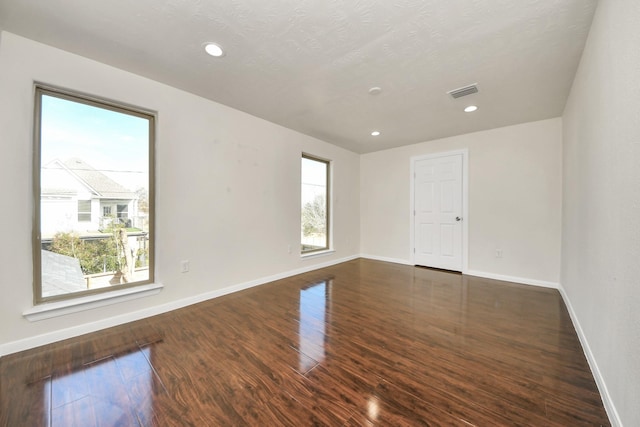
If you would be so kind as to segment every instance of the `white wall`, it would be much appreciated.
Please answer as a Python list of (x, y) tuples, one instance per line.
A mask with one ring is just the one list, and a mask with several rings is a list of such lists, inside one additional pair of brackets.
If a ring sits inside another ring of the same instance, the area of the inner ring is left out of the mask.
[[(65, 336), (65, 329), (98, 321), (104, 326), (112, 318), (158, 307), (231, 286), (354, 256), (359, 253), (359, 158), (356, 154), (174, 88), (4, 32), (0, 39), (0, 182), (2, 198), (2, 220), (0, 224), (0, 291), (5, 297), (0, 299), (0, 351), (19, 348), (16, 342), (45, 334), (57, 333), (57, 337)], [(32, 195), (32, 125), (34, 80), (158, 111), (158, 125), (156, 153), (157, 239), (156, 277), (166, 287), (158, 295), (33, 323), (26, 320), (21, 314), (32, 306), (32, 246), (31, 241)], [(333, 230), (335, 254), (302, 260), (298, 253), (300, 233), (300, 157), (302, 151), (333, 160)], [(180, 274), (180, 260), (190, 260), (191, 272)]]
[[(489, 276), (504, 276), (547, 285), (558, 284), (560, 269), (561, 177), (562, 119), (556, 118), (431, 141), (404, 147), (367, 154), (361, 157), (361, 250), (363, 254), (406, 262), (410, 261), (410, 157), (465, 148), (469, 151), (469, 273)], [(503, 249), (503, 259), (495, 258), (495, 249)]]
[(640, 3), (636, 0), (600, 0), (585, 49), (564, 114), (564, 186), (562, 256), (562, 284), (587, 345), (589, 355), (595, 363), (602, 381), (600, 385), (610, 414), (627, 426), (640, 426), (640, 83)]

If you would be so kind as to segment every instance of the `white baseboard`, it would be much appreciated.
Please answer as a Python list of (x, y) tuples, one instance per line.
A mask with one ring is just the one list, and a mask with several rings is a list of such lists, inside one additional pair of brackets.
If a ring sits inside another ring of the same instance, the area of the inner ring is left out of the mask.
[(6, 343), (0, 345), (0, 356), (4, 356), (29, 349), (93, 332), (164, 313), (229, 294), (278, 280), (319, 269), (327, 267), (359, 258), (359, 254), (309, 266), (253, 280), (189, 297), (137, 311), (92, 322), (27, 338)]
[[(558, 283), (526, 278), (489, 273), (475, 270), (468, 270), (461, 273), (472, 276), (522, 284), (548, 288), (558, 289), (559, 285)], [(413, 266), (414, 264), (408, 260), (365, 254), (361, 254), (360, 257), (368, 259)]]
[(502, 275), (474, 270), (468, 270), (463, 274), (479, 277), (522, 284), (535, 286), (555, 289), (559, 289), (559, 283), (519, 277), (512, 276)]
[(589, 345), (587, 338), (583, 330), (569, 298), (563, 286), (559, 284), (558, 289), (568, 310), (571, 319), (583, 349), (585, 355), (595, 380), (603, 402), (606, 412), (613, 427), (622, 427), (622, 422), (616, 409), (598, 365)]
[(413, 265), (410, 261), (401, 259), (395, 258), (384, 257), (366, 254), (361, 254), (360, 257), (363, 258), (374, 260), (387, 262), (405, 265)]

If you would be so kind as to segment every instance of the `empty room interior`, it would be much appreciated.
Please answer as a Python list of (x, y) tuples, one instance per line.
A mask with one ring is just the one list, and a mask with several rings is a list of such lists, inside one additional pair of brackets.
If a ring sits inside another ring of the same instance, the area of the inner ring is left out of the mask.
[(0, 235), (0, 426), (238, 426), (591, 425), (640, 426), (640, 2), (631, 0), (441, 1), (153, 0), (102, 2), (51, 0), (0, 0), (0, 180), (4, 199)]

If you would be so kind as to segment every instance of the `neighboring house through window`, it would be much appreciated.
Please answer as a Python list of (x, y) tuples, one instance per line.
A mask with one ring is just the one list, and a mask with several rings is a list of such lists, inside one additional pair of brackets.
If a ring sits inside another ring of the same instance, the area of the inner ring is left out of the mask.
[[(129, 219), (128, 211), (133, 212), (133, 220), (137, 215), (138, 197), (136, 193), (128, 189), (80, 158), (72, 158), (64, 160), (55, 159), (44, 165), (41, 169), (41, 232), (46, 235), (53, 234), (64, 229), (82, 233), (94, 230), (101, 230), (118, 223), (125, 225)], [(70, 199), (77, 199), (77, 222), (69, 221), (64, 222), (65, 218), (73, 218), (73, 214), (64, 209), (72, 210), (71, 204), (65, 209), (59, 203), (66, 197)], [(112, 212), (117, 209), (117, 217), (112, 216)]]
[(153, 192), (153, 145), (155, 118), (153, 114), (113, 103), (42, 86), (36, 86), (36, 142), (35, 153), (36, 202), (34, 244), (34, 303), (39, 303), (108, 291), (114, 289), (153, 282), (154, 215)]

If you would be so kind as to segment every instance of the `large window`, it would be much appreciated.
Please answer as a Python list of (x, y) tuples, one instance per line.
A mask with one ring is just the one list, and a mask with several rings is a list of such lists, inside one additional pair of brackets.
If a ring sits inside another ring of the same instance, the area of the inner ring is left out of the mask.
[(329, 235), (330, 217), (329, 219), (329, 204), (330, 196), (329, 191), (330, 163), (331, 162), (303, 154), (301, 168), (301, 250), (303, 254), (317, 251), (326, 250), (330, 248)]
[(34, 178), (35, 205), (34, 224), (34, 301), (37, 304), (153, 282), (154, 236), (153, 148), (155, 122), (153, 114), (122, 105), (43, 86), (36, 86)]

